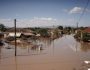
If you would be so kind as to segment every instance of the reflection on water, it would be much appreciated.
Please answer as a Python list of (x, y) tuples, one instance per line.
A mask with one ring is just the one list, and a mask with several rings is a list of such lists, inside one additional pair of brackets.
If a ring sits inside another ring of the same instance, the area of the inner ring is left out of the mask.
[[(84, 61), (90, 61), (90, 43), (78, 42), (74, 39), (73, 35), (64, 35), (64, 36), (57, 39), (53, 40), (46, 38), (42, 38), (34, 40), (29, 39), (25, 41), (21, 40), (20, 43), (17, 44), (17, 56), (30, 55), (30, 59), (27, 60), (27, 59), (28, 58), (24, 57), (20, 59), (21, 62), (21, 59), (25, 59), (28, 61), (25, 62), (29, 63), (27, 62), (30, 61), (32, 65), (33, 62), (33, 64), (35, 63), (39, 64), (36, 66), (40, 67), (44, 67), (44, 66), (41, 66), (43, 65), (46, 65), (45, 68), (45, 70), (47, 70), (47, 66), (48, 65), (49, 67), (53, 67), (52, 69), (48, 69), (49, 70), (67, 70), (65, 69), (70, 70), (87, 70), (87, 67), (88, 69), (90, 65), (85, 64)], [(5, 45), (4, 46), (0, 46), (0, 56), (1, 60), (3, 58), (10, 57), (14, 56), (15, 47), (14, 45), (9, 43), (5, 43)], [(40, 63), (43, 64), (40, 66)], [(30, 69), (32, 70), (34, 68)], [(42, 68), (40, 69), (42, 70)]]
[(86, 52), (89, 51), (90, 51), (90, 43), (85, 42), (81, 42), (81, 49), (80, 47), (81, 50)]
[[(38, 39), (18, 40), (19, 42), (17, 43), (17, 55), (32, 55), (32, 54), (44, 54), (44, 53), (47, 53), (44, 51), (43, 50), (44, 50), (50, 46), (51, 46), (53, 40), (49, 39), (49, 38), (41, 38), (37, 40)], [(1, 57), (6, 57), (8, 52), (9, 53), (8, 55), (10, 54), (10, 55), (14, 55), (14, 52), (15, 52), (15, 47), (14, 44), (16, 43), (13, 41), (9, 43), (4, 43), (4, 46), (2, 46), (0, 47), (0, 54), (1, 54)], [(43, 52), (42, 51), (43, 51)]]
[[(36, 51), (36, 55), (38, 50), (39, 52), (42, 51), (44, 51), (49, 48), (54, 51), (54, 50), (58, 49), (56, 47), (60, 45), (64, 44), (63, 47), (68, 46), (69, 49), (70, 47), (73, 51), (78, 52), (79, 51), (86, 52), (90, 51), (90, 43), (84, 42), (80, 42), (76, 41), (72, 35), (66, 35), (62, 37), (55, 40), (54, 40), (47, 38), (32, 39), (29, 39), (25, 41), (26, 40), (20, 40), (20, 43), (17, 43), (17, 54), (22, 55), (24, 54), (25, 55), (26, 54), (30, 54), (28, 53), (32, 54), (34, 52), (35, 53)], [(14, 54), (15, 45), (14, 47), (14, 42), (12, 43), (4, 43), (4, 46), (0, 46), (0, 55), (4, 56), (3, 55), (3, 54), (7, 54), (7, 52), (12, 52), (10, 51), (11, 49)], [(20, 54), (21, 51), (23, 53)], [(25, 54), (23, 52), (27, 52)], [(61, 43), (58, 43), (59, 42)], [(53, 48), (50, 48), (51, 47)]]

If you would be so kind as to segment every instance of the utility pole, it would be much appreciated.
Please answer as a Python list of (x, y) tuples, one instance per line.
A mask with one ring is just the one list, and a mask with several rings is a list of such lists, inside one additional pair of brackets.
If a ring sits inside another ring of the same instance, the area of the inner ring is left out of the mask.
[(77, 28), (78, 30), (78, 25), (79, 23), (77, 21)]
[(15, 31), (15, 57), (17, 54), (17, 47), (16, 36), (16, 19), (14, 19)]

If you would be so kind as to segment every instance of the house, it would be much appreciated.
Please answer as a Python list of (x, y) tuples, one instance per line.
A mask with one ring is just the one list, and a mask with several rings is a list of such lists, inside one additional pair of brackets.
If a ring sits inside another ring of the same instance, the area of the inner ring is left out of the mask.
[[(8, 35), (8, 37), (15, 37), (15, 32), (10, 32)], [(17, 32), (16, 35), (16, 37), (20, 38), (18, 37), (20, 37), (22, 33), (21, 32)]]
[(81, 35), (83, 41), (90, 41), (90, 27), (89, 27), (85, 29), (84, 29)]
[(31, 37), (36, 35), (32, 33), (31, 33), (22, 33), (22, 36), (25, 37)]
[(89, 27), (84, 30), (82, 31), (85, 33), (90, 33), (90, 27)]
[(4, 38), (7, 38), (9, 33), (8, 32), (4, 32)]

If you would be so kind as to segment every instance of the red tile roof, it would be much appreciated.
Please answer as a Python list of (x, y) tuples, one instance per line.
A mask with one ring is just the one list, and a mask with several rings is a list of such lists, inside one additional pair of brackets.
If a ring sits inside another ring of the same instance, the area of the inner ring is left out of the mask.
[(90, 33), (90, 27), (89, 27), (85, 29), (84, 32)]

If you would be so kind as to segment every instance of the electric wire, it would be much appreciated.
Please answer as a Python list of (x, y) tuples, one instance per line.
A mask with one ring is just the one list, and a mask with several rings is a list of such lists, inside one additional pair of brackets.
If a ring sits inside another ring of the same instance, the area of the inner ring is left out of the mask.
[(84, 8), (77, 22), (77, 27), (84, 14), (85, 13), (89, 3), (89, 0), (87, 0), (86, 6)]

